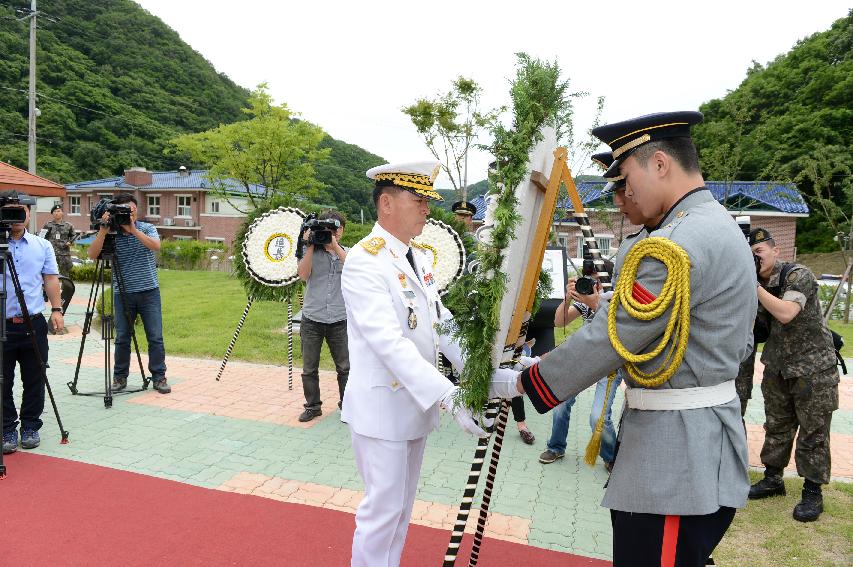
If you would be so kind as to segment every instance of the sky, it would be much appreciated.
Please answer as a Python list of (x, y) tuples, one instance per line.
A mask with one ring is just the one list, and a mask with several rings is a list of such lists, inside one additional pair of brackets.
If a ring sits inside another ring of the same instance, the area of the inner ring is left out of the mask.
[[(740, 84), (754, 61), (764, 64), (791, 49), (797, 41), (828, 28), (850, 10), (849, 0), (781, 1), (750, 0), (705, 2), (671, 1), (548, 2), (535, 0), (521, 2), (434, 1), (307, 1), (135, 0), (177, 32), (182, 39), (236, 83), (250, 89), (265, 81), (273, 98), (338, 139), (360, 146), (392, 162), (423, 161), (432, 156), (401, 107), (447, 91), (458, 75), (473, 79), (483, 88), (483, 109), (509, 104), (509, 80), (514, 76), (517, 51), (558, 63), (572, 90), (591, 95), (576, 102), (575, 128), (580, 136), (591, 126), (597, 96), (605, 96), (603, 122), (613, 122), (653, 112), (697, 109), (703, 102), (723, 96)], [(469, 184), (484, 179), (490, 156), (481, 150), (469, 153)], [(591, 166), (570, 161), (577, 174)], [(449, 180), (440, 178), (436, 185), (449, 187)]]

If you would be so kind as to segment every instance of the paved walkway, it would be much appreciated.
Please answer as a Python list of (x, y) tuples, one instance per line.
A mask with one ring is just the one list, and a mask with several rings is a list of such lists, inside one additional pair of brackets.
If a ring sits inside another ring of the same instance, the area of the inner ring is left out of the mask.
[[(72, 333), (51, 338), (49, 379), (72, 443), (60, 446), (58, 429), (48, 404), (44, 416), (43, 443), (36, 452), (160, 477), (214, 489), (244, 493), (353, 513), (360, 500), (362, 485), (354, 464), (347, 427), (338, 418), (335, 377), (328, 372), (321, 375), (324, 416), (303, 425), (296, 420), (303, 402), (299, 369), (295, 369), (292, 390), (288, 388), (287, 368), (231, 361), (219, 383), (215, 379), (220, 361), (168, 357), (168, 375), (174, 391), (169, 396), (147, 391), (115, 396), (112, 409), (105, 409), (101, 397), (72, 396), (66, 384), (74, 377), (84, 306), (75, 300), (66, 319)], [(523, 444), (511, 419), (502, 453), (487, 533), (491, 537), (598, 558), (612, 558), (609, 513), (599, 505), (607, 475), (600, 461), (591, 468), (581, 460), (590, 433), (588, 422), (592, 391), (582, 393), (574, 408), (566, 458), (548, 466), (537, 462), (550, 430), (550, 415), (540, 416), (528, 405), (528, 424), (538, 438), (532, 447)], [(441, 429), (429, 437), (413, 520), (418, 524), (446, 529), (449, 533), (467, 476), (476, 442), (460, 432), (452, 420), (443, 417)], [(833, 476), (853, 478), (853, 388), (848, 378), (842, 383), (842, 406), (833, 419)], [(86, 340), (78, 387), (81, 392), (103, 390), (103, 343), (95, 332)], [(757, 385), (747, 416), (752, 465), (759, 466), (757, 455), (763, 436), (763, 414), (760, 391)], [(130, 378), (130, 386), (142, 384), (137, 370)], [(614, 408), (622, 407), (622, 391), (618, 392)]]

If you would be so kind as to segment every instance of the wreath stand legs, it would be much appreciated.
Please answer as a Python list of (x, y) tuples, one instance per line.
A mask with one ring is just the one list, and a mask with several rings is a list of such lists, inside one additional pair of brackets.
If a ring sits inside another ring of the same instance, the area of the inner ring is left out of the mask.
[(226, 365), (235, 345), (239, 335), (248, 315), (250, 309), (254, 300), (252, 296), (249, 295), (246, 306), (236, 328), (231, 340), (227, 348), (219, 370), (215, 379), (219, 382)]

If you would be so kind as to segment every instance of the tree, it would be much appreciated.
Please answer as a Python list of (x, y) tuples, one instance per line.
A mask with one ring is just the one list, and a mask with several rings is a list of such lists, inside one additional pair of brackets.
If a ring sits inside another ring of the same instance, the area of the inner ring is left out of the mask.
[[(826, 146), (801, 159), (801, 171), (797, 178), (797, 182), (802, 182), (811, 188), (810, 201), (819, 211), (825, 223), (835, 236), (835, 240), (844, 259), (846, 268), (845, 273), (849, 276), (851, 260), (849, 253), (849, 247), (853, 238), (853, 211), (850, 206), (853, 202), (853, 182), (851, 182), (851, 169), (839, 155), (845, 149), (837, 146)], [(847, 290), (844, 313), (844, 324), (849, 323), (849, 318), (851, 295), (851, 283), (848, 276), (847, 283)]]
[(441, 162), (442, 170), (447, 173), (454, 189), (463, 200), (467, 200), (467, 153), (482, 130), (492, 123), (503, 109), (480, 112), (480, 97), (483, 89), (473, 80), (460, 76), (453, 82), (451, 90), (432, 99), (426, 98), (419, 99), (413, 104), (402, 109), (403, 113), (408, 115), (434, 157)]
[[(797, 180), (800, 191), (805, 195), (814, 195), (810, 177), (802, 174), (806, 156), (812, 156), (824, 146), (840, 147), (836, 160), (853, 169), (853, 67), (853, 10), (847, 16), (834, 22), (830, 29), (801, 40), (788, 52), (763, 65), (754, 62), (742, 83), (723, 98), (709, 101), (700, 107), (705, 116), (705, 121), (694, 129), (694, 138), (707, 174), (724, 179), (759, 180), (764, 178)], [(797, 220), (797, 249), (803, 252), (830, 250), (835, 246), (824, 219), (802, 218)], [(815, 212), (821, 215), (821, 207), (815, 207)], [(842, 193), (836, 198), (847, 199)], [(850, 203), (839, 204), (849, 208)]]
[[(308, 122), (296, 119), (294, 113), (284, 104), (275, 107), (264, 83), (249, 96), (249, 107), (243, 111), (250, 116), (249, 120), (223, 125), (201, 133), (183, 135), (169, 141), (175, 151), (187, 154), (194, 162), (206, 164), (209, 168), (208, 177), (213, 185), (212, 189), (244, 214), (274, 196), (289, 200), (314, 197), (323, 185), (315, 178), (315, 166), (327, 158), (331, 150), (318, 147), (326, 135), (321, 128)], [(230, 200), (235, 196), (229, 187), (233, 181), (238, 181), (246, 191), (239, 196), (248, 198), (248, 209), (240, 203)]]

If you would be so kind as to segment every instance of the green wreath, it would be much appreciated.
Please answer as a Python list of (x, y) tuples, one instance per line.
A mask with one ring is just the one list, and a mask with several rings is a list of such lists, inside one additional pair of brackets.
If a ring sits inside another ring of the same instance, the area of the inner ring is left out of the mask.
[[(461, 376), (460, 385), (462, 401), (469, 409), (480, 410), (487, 404), (492, 372), (492, 347), (499, 325), (500, 304), (506, 292), (507, 278), (500, 270), (505, 250), (520, 221), (514, 189), (528, 175), (528, 160), (531, 149), (542, 139), (541, 130), (546, 126), (555, 127), (559, 140), (571, 116), (571, 104), (568, 93), (568, 82), (560, 80), (559, 65), (533, 59), (519, 52), (515, 77), (510, 90), (514, 115), (512, 127), (508, 129), (499, 124), (492, 131), (494, 142), (489, 148), (499, 165), (496, 175), (490, 176), (489, 193), (498, 196), (491, 246), (478, 249), (479, 266), (475, 274), (465, 274), (445, 296), (444, 303), (454, 314), (455, 325), (448, 330), (458, 339), (466, 363)], [(535, 308), (550, 289), (550, 280), (544, 271), (538, 284)]]

